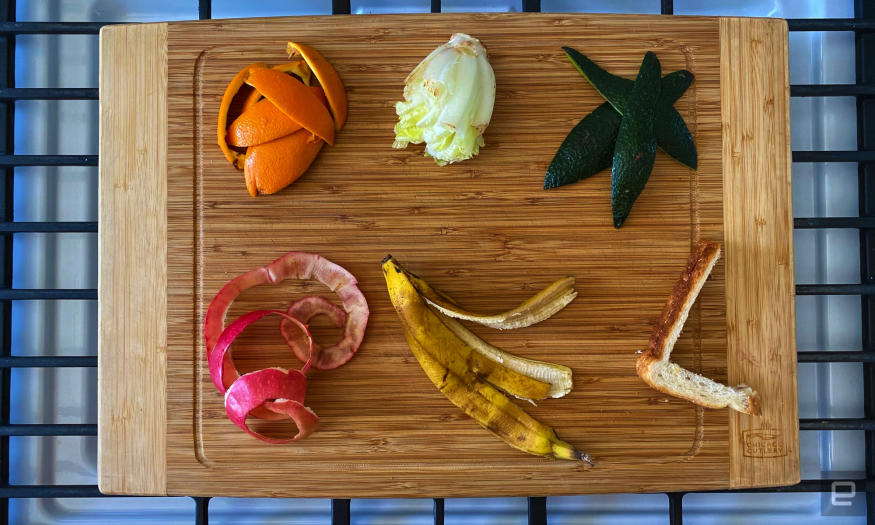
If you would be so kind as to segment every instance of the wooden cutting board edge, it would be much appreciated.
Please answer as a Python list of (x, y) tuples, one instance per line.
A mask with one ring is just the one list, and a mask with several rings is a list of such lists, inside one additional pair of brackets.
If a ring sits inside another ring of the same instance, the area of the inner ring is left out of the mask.
[(763, 415), (756, 417), (730, 412), (730, 482), (732, 488), (796, 484), (800, 480), (794, 280), (788, 48), (788, 30), (785, 20), (725, 18), (720, 21), (721, 47), (721, 117), (723, 129), (724, 228), (725, 232), (728, 366), (729, 381), (735, 383), (745, 380), (758, 390), (763, 402)]
[[(166, 433), (167, 265), (167, 24), (105, 26), (101, 29), (99, 75), (100, 108), (98, 278), (98, 487), (105, 494), (165, 495), (167, 490)], [(127, 148), (115, 147), (122, 142), (134, 146)]]
[[(167, 24), (104, 27), (101, 32), (100, 205), (98, 312), (99, 323), (98, 370), (98, 483), (102, 493), (167, 495), (166, 375), (167, 315)], [(771, 19), (725, 18), (721, 19), (721, 111), (723, 127), (724, 212), (726, 271), (728, 362), (730, 383), (744, 378), (760, 391), (764, 414), (757, 418), (730, 413), (730, 488), (795, 484), (799, 479), (799, 453), (790, 170), (789, 100), (786, 21)], [(124, 150), (112, 147), (124, 138), (138, 147)], [(744, 62), (757, 64), (755, 69), (740, 66)], [(643, 484), (640, 490), (662, 490)]]

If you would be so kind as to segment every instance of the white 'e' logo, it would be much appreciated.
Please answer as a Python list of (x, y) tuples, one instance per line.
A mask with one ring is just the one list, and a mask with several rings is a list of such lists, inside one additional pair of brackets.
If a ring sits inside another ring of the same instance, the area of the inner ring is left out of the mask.
[[(831, 484), (831, 494), (830, 499), (831, 505), (838, 507), (846, 507), (852, 505), (852, 500), (856, 494), (856, 485), (854, 481), (833, 481)], [(846, 490), (839, 490), (841, 488)]]

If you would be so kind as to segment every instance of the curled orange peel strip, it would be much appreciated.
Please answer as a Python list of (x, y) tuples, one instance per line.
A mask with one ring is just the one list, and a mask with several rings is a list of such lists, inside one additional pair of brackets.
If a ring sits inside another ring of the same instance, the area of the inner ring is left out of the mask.
[(244, 171), (244, 177), (247, 189), (252, 197), (262, 194), (271, 194), (281, 190), (296, 180), (307, 170), (325, 143), (319, 138), (313, 140), (312, 135), (307, 129), (301, 129), (296, 132), (278, 139), (256, 146), (249, 147), (245, 156)]
[(312, 72), (309, 66), (305, 60), (300, 59), (284, 64), (276, 65), (271, 68), (275, 70), (293, 74), (300, 78), (303, 84), (307, 86), (311, 86), (311, 78)]
[(246, 82), (258, 91), (267, 99), (291, 119), (299, 123), (302, 127), (326, 142), (333, 145), (335, 133), (335, 129), (331, 115), (311, 90), (301, 82), (282, 72), (267, 68), (254, 68), (249, 73)]
[[(291, 73), (297, 76), (305, 85), (310, 86), (311, 80), (311, 71), (305, 60), (297, 60), (289, 63), (272, 66), (273, 69), (287, 73)], [(257, 90), (253, 89), (244, 102), (241, 114), (263, 98), (263, 96)]]
[[(226, 139), (229, 145), (236, 147), (244, 147), (255, 146), (278, 139), (302, 129), (300, 125), (286, 115), (267, 99), (262, 99), (241, 113), (228, 128)], [(326, 107), (325, 96), (321, 87), (311, 85), (308, 89), (313, 92)]]
[(287, 52), (290, 57), (300, 55), (307, 63), (324, 90), (333, 116), (336, 130), (341, 130), (347, 118), (348, 103), (345, 90), (342, 82), (336, 71), (331, 65), (318, 51), (307, 45), (289, 41), (287, 45)]
[(227, 160), (238, 169), (243, 169), (244, 155), (233, 150), (229, 146), (226, 141), (227, 125), (228, 114), (232, 101), (249, 76), (251, 71), (255, 68), (265, 68), (264, 63), (256, 62), (245, 67), (238, 72), (228, 85), (222, 97), (220, 105), (217, 126), (217, 142)]

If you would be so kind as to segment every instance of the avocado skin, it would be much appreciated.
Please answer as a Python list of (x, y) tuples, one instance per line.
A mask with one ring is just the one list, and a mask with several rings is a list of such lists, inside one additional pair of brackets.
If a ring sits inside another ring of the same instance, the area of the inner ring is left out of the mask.
[[(661, 94), (658, 99), (654, 117), (654, 130), (658, 147), (670, 156), (692, 169), (697, 169), (697, 155), (695, 145), (691, 134), (683, 119), (673, 105), (683, 94), (695, 78), (688, 70), (680, 70), (667, 75), (662, 79)], [(580, 52), (570, 47), (562, 47), (564, 52), (575, 67), (612, 106), (621, 114), (625, 113), (632, 92), (634, 81), (609, 73)]]
[(632, 90), (632, 95), (627, 101), (618, 132), (612, 162), (612, 188), (611, 197), (614, 228), (619, 228), (627, 218), (635, 201), (643, 190), (653, 168), (657, 145), (654, 133), (654, 122), (655, 106), (660, 94), (661, 66), (655, 54), (648, 52), (644, 57)]
[(547, 170), (544, 182), (544, 189), (549, 189), (572, 183), (591, 176), (611, 166), (614, 146), (622, 117), (606, 101), (584, 118), (570, 131), (557, 151)]
[[(569, 184), (589, 177), (610, 167), (621, 119), (620, 113), (608, 102), (604, 102), (591, 113), (579, 121), (566, 137), (550, 164), (546, 173), (543, 188), (550, 189)], [(659, 147), (685, 164), (695, 169), (696, 153), (692, 138), (683, 120), (671, 105), (681, 96), (693, 80), (693, 74), (681, 69), (662, 77), (660, 95), (654, 118), (654, 129)], [(607, 74), (623, 82), (621, 98), (625, 102), (632, 90), (634, 81)], [(671, 141), (660, 143), (659, 136), (671, 137)], [(660, 115), (673, 114), (677, 118), (669, 117), (659, 121)], [(665, 127), (675, 128), (671, 132), (662, 131)]]

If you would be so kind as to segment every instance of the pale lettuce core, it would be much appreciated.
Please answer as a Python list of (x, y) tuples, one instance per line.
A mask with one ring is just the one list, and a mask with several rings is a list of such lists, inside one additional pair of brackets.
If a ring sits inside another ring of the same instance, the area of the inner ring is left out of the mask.
[(395, 104), (399, 120), (395, 127), (394, 148), (406, 148), (409, 143), (417, 144), (425, 142), (425, 154), (434, 158), (439, 166), (468, 159), (479, 153), (479, 148), (484, 145), (483, 134), (491, 118), (495, 96), (495, 78), (485, 50), (478, 40), (465, 34), (457, 33), (447, 42), (430, 53), (407, 77), (404, 90), (404, 100)]

